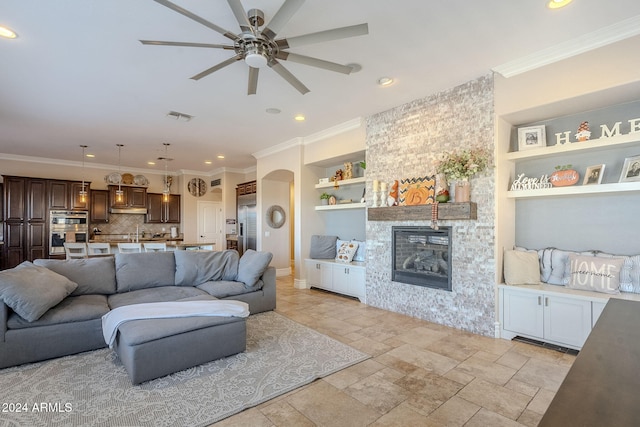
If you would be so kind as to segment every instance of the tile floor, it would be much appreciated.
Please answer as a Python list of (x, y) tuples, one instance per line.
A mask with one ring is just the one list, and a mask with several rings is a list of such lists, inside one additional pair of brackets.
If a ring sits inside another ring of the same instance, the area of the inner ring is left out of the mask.
[(233, 426), (267, 427), (272, 426), (400, 426), (404, 427), (417, 426), (533, 426), (537, 425), (574, 360), (576, 356), (528, 344), (484, 337), (364, 305), (355, 300), (317, 290), (294, 290), (292, 277), (278, 278), (277, 312), (371, 355), (370, 359), (217, 423), (216, 427)]

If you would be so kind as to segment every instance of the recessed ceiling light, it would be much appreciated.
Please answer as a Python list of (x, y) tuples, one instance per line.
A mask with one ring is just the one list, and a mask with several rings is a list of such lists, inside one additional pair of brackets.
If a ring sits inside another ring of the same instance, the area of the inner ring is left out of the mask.
[(17, 33), (12, 30), (9, 28), (4, 26), (0, 26), (0, 37), (6, 38), (9, 39), (14, 39), (18, 37)]
[(204, 163), (208, 165), (212, 164), (212, 161), (208, 160), (204, 161)]
[(226, 157), (223, 155), (218, 155), (217, 158), (219, 159), (223, 159)]
[(388, 77), (382, 77), (377, 80), (377, 84), (380, 86), (385, 87), (390, 85), (394, 83), (394, 81), (392, 78)]
[(89, 158), (95, 158), (95, 155), (93, 154), (86, 154), (86, 157)]
[(148, 161), (147, 164), (150, 165), (155, 165), (156, 163), (152, 161)]
[(302, 122), (306, 120), (305, 116), (301, 114), (299, 114), (294, 117), (294, 119), (295, 121)]
[(281, 112), (281, 110), (277, 108), (267, 108), (265, 111), (269, 114), (280, 114)]
[(548, 8), (552, 9), (556, 9), (561, 8), (567, 5), (573, 1), (571, 0), (550, 0), (547, 5)]

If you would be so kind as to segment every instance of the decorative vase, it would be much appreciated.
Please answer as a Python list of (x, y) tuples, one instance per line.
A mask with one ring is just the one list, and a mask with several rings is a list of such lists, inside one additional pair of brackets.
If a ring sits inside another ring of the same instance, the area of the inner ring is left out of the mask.
[(328, 199), (321, 199), (321, 205), (328, 205)]
[(454, 201), (457, 203), (464, 203), (470, 201), (470, 181), (456, 181), (455, 190)]

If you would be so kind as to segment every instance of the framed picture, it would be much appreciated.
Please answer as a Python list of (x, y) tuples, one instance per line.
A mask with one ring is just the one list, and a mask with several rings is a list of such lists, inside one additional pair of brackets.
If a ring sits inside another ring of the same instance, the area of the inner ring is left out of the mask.
[(524, 127), (518, 129), (518, 149), (519, 151), (544, 147), (546, 146), (546, 140), (545, 125), (539, 125), (537, 126)]
[(619, 182), (635, 182), (640, 181), (640, 155), (635, 156), (626, 158), (623, 166)]
[(583, 181), (583, 185), (601, 184), (601, 183), (605, 167), (605, 164), (589, 166), (586, 170)]

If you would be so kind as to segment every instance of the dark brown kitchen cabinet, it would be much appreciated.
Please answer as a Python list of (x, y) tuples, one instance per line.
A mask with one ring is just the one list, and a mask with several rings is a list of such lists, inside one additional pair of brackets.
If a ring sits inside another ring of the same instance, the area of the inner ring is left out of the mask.
[(109, 223), (109, 190), (92, 190), (90, 193), (90, 221), (93, 223)]
[(146, 223), (180, 223), (180, 203), (181, 195), (169, 195), (169, 198), (167, 202), (163, 201), (163, 194), (153, 193), (147, 193), (147, 214), (145, 220)]
[(123, 193), (122, 201), (118, 200), (116, 192), (119, 188), (118, 186), (109, 186), (110, 200), (110, 204), (111, 208), (147, 208), (147, 193), (146, 188), (140, 187), (132, 187), (124, 186), (120, 187)]
[(47, 190), (48, 186), (47, 180), (43, 179), (4, 176), (4, 190), (5, 212), (3, 258), (4, 263), (3, 268), (12, 268), (26, 260), (32, 261), (38, 258), (47, 258), (47, 219), (48, 209)]
[(85, 181), (84, 185), (85, 190), (87, 193), (83, 202), (80, 192), (83, 187), (82, 182), (55, 180), (49, 180), (48, 195), (49, 193), (49, 209), (54, 210), (88, 210), (89, 202), (89, 191), (90, 183)]

